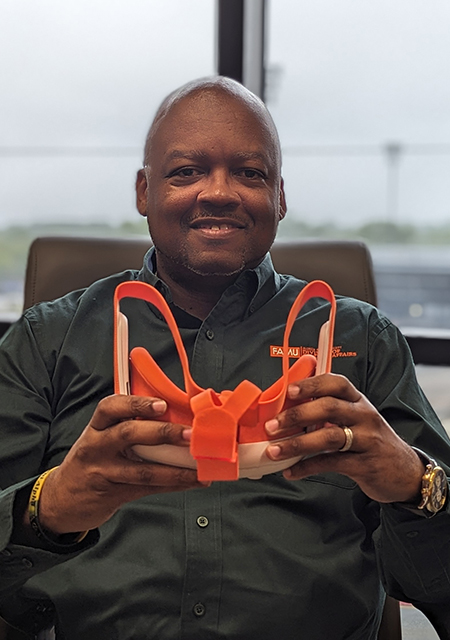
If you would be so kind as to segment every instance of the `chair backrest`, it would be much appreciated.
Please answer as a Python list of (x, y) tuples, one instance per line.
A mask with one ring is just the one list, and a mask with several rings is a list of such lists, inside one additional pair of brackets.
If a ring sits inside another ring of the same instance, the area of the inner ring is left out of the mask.
[(325, 240), (306, 239), (287, 242), (276, 241), (271, 250), (272, 259), (276, 270), (280, 273), (289, 274), (307, 281), (318, 279), (328, 282), (336, 294), (353, 297), (377, 306), (376, 290), (371, 255), (366, 245), (359, 241)]
[(99, 279), (126, 269), (141, 269), (144, 255), (151, 245), (149, 237), (123, 238), (79, 237), (75, 236), (46, 236), (36, 238), (32, 243), (29, 250), (26, 271), (24, 295), (24, 310), (38, 302), (52, 300), (74, 290), (86, 287)]
[[(24, 303), (25, 309), (40, 301), (52, 300), (73, 290), (83, 288), (101, 278), (126, 269), (140, 269), (143, 257), (151, 244), (149, 239), (144, 237), (126, 238), (64, 237), (49, 236), (35, 239), (30, 247), (26, 272)], [(288, 243), (276, 242), (270, 252), (276, 269), (281, 273), (290, 274), (305, 280), (321, 279), (327, 281), (338, 294), (354, 297), (377, 305), (376, 292), (370, 252), (361, 241), (295, 240)]]

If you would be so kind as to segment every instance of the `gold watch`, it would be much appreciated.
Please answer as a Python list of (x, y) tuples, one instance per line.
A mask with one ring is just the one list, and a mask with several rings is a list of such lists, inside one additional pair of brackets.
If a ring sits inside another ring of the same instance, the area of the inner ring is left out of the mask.
[(445, 505), (447, 500), (448, 490), (448, 481), (445, 471), (438, 465), (436, 461), (419, 449), (412, 447), (419, 456), (426, 466), (425, 472), (422, 477), (422, 485), (421, 490), (422, 498), (420, 504), (416, 507), (429, 516), (438, 513)]

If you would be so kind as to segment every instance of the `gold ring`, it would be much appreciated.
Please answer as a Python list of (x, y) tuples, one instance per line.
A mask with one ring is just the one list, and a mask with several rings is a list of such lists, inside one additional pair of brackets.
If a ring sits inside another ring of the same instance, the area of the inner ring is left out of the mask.
[(349, 451), (352, 445), (353, 441), (353, 436), (354, 436), (353, 432), (350, 428), (345, 426), (343, 429), (345, 436), (345, 442), (343, 446), (337, 451), (342, 452), (344, 452)]

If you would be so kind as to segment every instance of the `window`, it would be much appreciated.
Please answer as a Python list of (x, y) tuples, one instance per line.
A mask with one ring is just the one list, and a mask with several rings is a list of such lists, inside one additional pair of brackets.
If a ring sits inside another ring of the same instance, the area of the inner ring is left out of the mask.
[(428, 3), (424, 0), (405, 0), (372, 2), (320, 0), (312, 3), (305, 0), (277, 0), (269, 5), (267, 66), (268, 70), (267, 100), (281, 134), (289, 213), (279, 233), (361, 237), (369, 243), (375, 263), (380, 306), (401, 328), (421, 327), (450, 330), (450, 108), (449, 55), (450, 4), (444, 0)]
[[(126, 222), (139, 225), (133, 194), (135, 174), (141, 164), (144, 139), (153, 114), (163, 97), (175, 87), (193, 78), (214, 73), (214, 41), (215, 3), (210, 0), (192, 0), (188, 3), (177, 0), (166, 3), (156, 0), (130, 0), (126, 2), (95, 0), (60, 1), (6, 0), (1, 4), (0, 79), (2, 90), (2, 116), (0, 120), (0, 162), (2, 178), (0, 185), (0, 314), (10, 312), (15, 315), (21, 310), (25, 252), (33, 235), (55, 232), (80, 232), (79, 225), (120, 225)], [(105, 228), (92, 226), (86, 233), (106, 233)]]
[[(405, 332), (411, 342), (427, 335), (421, 350), (439, 352), (443, 338), (450, 339), (450, 124), (450, 74), (447, 62), (450, 56), (450, 4), (445, 0), (436, 0), (431, 4), (423, 0), (379, 0), (375, 2), (320, 0), (272, 0), (268, 6), (266, 67), (267, 71), (267, 102), (279, 130), (283, 149), (288, 215), (280, 226), (280, 238), (296, 235), (358, 237), (369, 243), (374, 262), (380, 308)], [(417, 371), (420, 382), (450, 433), (450, 367), (419, 366)], [(434, 342), (433, 335), (442, 340)]]

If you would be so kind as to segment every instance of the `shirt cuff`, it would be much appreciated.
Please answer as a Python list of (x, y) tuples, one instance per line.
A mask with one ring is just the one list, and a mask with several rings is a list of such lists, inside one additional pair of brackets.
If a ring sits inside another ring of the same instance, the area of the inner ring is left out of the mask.
[(0, 571), (2, 578), (0, 589), (0, 597), (9, 593), (12, 588), (16, 588), (25, 583), (30, 578), (77, 555), (96, 544), (99, 539), (99, 533), (97, 529), (91, 531), (81, 542), (69, 545), (49, 542), (40, 540), (37, 536), (33, 535), (28, 536), (25, 543), (22, 539), (15, 540), (13, 536), (14, 524), (14, 507), (16, 498), (21, 490), (31, 490), (36, 478), (19, 483), (0, 493)]

